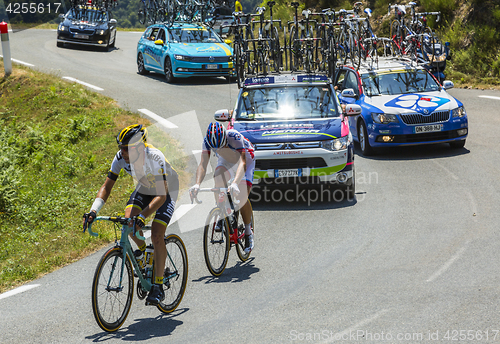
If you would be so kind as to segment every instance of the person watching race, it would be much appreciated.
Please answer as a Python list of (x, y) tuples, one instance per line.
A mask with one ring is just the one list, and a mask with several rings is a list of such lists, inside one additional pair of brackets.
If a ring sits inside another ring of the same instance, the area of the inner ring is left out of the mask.
[[(179, 188), (178, 174), (167, 161), (161, 151), (147, 143), (147, 129), (137, 123), (122, 129), (116, 138), (119, 149), (112, 162), (111, 167), (104, 183), (99, 190), (90, 211), (83, 216), (91, 224), (107, 200), (116, 181), (122, 169), (134, 178), (136, 186), (129, 199), (125, 211), (125, 217), (134, 219), (129, 225), (136, 224), (136, 230), (142, 235), (142, 230), (148, 217), (155, 213), (151, 228), (151, 239), (154, 249), (154, 267), (155, 281), (146, 299), (147, 303), (155, 305), (162, 301), (164, 297), (163, 285), (164, 269), (167, 252), (164, 240), (166, 228), (173, 214)], [(138, 248), (134, 253), (136, 257), (140, 257), (146, 249), (146, 242), (133, 235), (131, 239), (137, 244)]]
[(196, 197), (202, 182), (206, 174), (207, 167), (212, 150), (218, 158), (217, 165), (214, 175), (215, 183), (216, 188), (226, 187), (224, 181), (232, 181), (228, 189), (240, 203), (238, 204), (245, 228), (245, 251), (248, 253), (254, 249), (254, 235), (251, 223), (253, 212), (248, 198), (252, 186), (255, 164), (254, 147), (247, 139), (236, 130), (232, 129), (226, 130), (223, 125), (217, 122), (209, 123), (206, 135), (203, 142), (201, 160), (196, 172), (196, 184), (190, 188), (190, 193), (192, 197)]

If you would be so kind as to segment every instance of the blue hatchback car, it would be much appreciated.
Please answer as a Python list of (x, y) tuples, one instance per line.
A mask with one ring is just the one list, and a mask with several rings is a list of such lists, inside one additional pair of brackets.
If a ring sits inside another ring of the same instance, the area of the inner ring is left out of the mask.
[(342, 66), (336, 70), (335, 85), (342, 103), (360, 105), (362, 110), (361, 115), (349, 118), (349, 124), (354, 140), (359, 142), (363, 155), (371, 155), (377, 147), (384, 147), (441, 143), (448, 143), (453, 148), (460, 148), (464, 147), (468, 133), (468, 120), (464, 105), (445, 91), (453, 87), (453, 82), (444, 80), (442, 87), (437, 81), (425, 68), (413, 65), (408, 62), (391, 59), (386, 60), (380, 59), (378, 65), (368, 66), (362, 66), (357, 70), (349, 66)]
[(233, 49), (226, 43), (210, 28), (202, 25), (191, 23), (178, 23), (168, 24), (162, 23), (149, 26), (139, 40), (137, 47), (137, 57), (138, 73), (144, 75), (151, 71), (164, 74), (168, 82), (172, 82), (177, 78), (183, 78), (195, 76), (206, 76), (217, 77), (222, 76), (229, 78), (233, 76)]

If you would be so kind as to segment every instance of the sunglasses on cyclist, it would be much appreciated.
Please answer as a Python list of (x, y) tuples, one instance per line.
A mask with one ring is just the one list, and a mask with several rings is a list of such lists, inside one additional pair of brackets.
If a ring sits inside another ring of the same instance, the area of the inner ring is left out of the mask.
[(124, 152), (128, 152), (129, 148), (128, 146), (119, 146), (119, 149)]

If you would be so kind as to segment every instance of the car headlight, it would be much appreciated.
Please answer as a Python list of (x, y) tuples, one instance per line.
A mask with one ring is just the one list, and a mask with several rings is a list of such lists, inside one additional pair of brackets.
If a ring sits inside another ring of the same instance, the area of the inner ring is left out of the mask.
[(375, 123), (382, 124), (397, 123), (399, 122), (396, 115), (394, 114), (376, 113), (372, 112), (371, 114), (372, 118)]
[(231, 55), (232, 56), (228, 56), (228, 62), (232, 62), (233, 60), (233, 56)]
[(104, 35), (106, 32), (106, 30), (97, 30), (97, 34), (100, 35)]
[(455, 109), (451, 110), (452, 112), (452, 117), (462, 117), (466, 116), (466, 112), (464, 106), (461, 106)]
[(178, 55), (174, 55), (174, 57), (176, 60), (187, 61), (191, 61), (192, 58), (189, 56)]
[(331, 140), (322, 141), (322, 148), (332, 151), (337, 151), (341, 150), (346, 149), (349, 143), (349, 136), (345, 136), (340, 138)]
[(61, 31), (67, 31), (68, 29), (69, 28), (61, 24), (58, 29)]

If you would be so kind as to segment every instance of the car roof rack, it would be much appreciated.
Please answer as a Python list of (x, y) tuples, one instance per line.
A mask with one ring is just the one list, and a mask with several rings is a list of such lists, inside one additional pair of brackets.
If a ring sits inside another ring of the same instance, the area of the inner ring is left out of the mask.
[(289, 72), (284, 72), (277, 74), (272, 74), (262, 75), (248, 76), (244, 79), (239, 87), (241, 88), (254, 86), (259, 85), (282, 84), (309, 83), (331, 83), (332, 79), (325, 74), (319, 73)]

